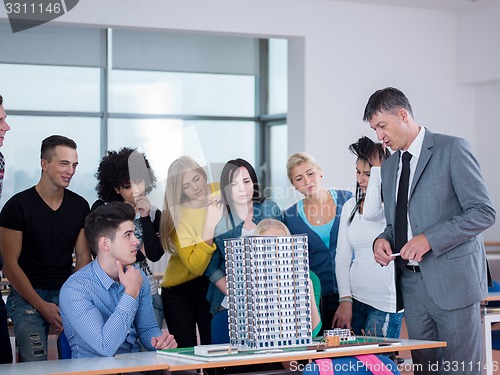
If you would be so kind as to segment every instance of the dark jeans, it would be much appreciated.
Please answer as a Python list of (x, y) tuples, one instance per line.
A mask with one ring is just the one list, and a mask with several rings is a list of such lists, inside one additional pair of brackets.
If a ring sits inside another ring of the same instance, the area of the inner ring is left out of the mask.
[(322, 321), (322, 328), (318, 335), (318, 336), (322, 336), (324, 330), (332, 329), (332, 324), (334, 315), (339, 305), (339, 294), (331, 294), (329, 295), (322, 295), (320, 303), (320, 313)]
[(2, 297), (0, 295), (0, 364), (12, 363), (13, 359), (12, 355), (12, 351), (9, 334), (7, 322), (7, 312), (5, 304)]
[(195, 279), (177, 286), (162, 289), (161, 295), (163, 304), (165, 319), (169, 332), (174, 335), (179, 347), (192, 347), (197, 345), (196, 326), (198, 326), (201, 344), (211, 344), (211, 322), (210, 305), (206, 299), (206, 295), (208, 287), (208, 279), (204, 276), (200, 276)]

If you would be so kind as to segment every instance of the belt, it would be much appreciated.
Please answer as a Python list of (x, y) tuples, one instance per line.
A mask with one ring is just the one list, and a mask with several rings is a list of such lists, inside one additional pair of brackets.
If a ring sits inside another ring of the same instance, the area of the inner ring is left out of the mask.
[(417, 273), (421, 272), (419, 266), (411, 265), (406, 265), (406, 269), (411, 271)]

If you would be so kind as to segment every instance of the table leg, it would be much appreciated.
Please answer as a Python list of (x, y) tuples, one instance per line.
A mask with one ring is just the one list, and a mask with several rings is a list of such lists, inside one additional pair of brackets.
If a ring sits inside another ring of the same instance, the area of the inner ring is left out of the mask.
[(482, 367), (483, 369), (482, 373), (486, 375), (493, 375), (494, 363), (493, 365), (492, 344), (492, 323), (500, 321), (500, 314), (496, 313), (483, 313), (482, 316), (483, 340), (484, 340), (483, 344)]

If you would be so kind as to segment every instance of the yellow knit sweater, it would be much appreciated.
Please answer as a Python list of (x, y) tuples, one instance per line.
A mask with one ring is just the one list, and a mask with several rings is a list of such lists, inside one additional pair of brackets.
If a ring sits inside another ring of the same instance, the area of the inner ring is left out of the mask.
[[(174, 241), (177, 250), (170, 257), (161, 285), (163, 287), (169, 287), (176, 286), (194, 279), (199, 276), (203, 275), (212, 255), (216, 249), (216, 245), (209, 246), (201, 237), (205, 222), (207, 209), (205, 207), (199, 208), (194, 208), (182, 207), (180, 213), (180, 222), (176, 229), (176, 234)], [(213, 192), (217, 187), (211, 185)]]

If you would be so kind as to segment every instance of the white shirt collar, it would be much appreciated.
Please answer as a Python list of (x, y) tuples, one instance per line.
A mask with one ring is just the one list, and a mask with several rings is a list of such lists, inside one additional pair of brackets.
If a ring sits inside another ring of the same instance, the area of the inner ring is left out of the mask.
[[(425, 134), (426, 129), (422, 126), (417, 136), (414, 140), (409, 147), (407, 151), (412, 155), (412, 157), (411, 161), (417, 161), (419, 158), (421, 151)], [(402, 150), (401, 154), (401, 156), (403, 152)]]

